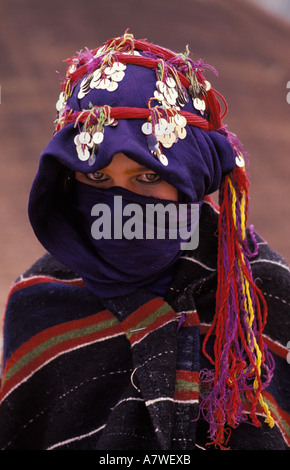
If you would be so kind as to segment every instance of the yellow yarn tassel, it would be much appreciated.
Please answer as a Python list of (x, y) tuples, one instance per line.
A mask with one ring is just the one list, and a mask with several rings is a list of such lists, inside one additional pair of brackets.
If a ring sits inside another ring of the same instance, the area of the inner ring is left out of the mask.
[[(253, 338), (255, 354), (255, 364), (257, 368), (259, 377), (261, 376), (262, 353), (252, 329), (253, 323), (255, 318), (253, 305), (250, 293), (249, 283), (243, 274), (240, 259), (238, 262), (240, 269), (240, 276), (242, 283), (242, 288), (245, 299), (244, 304), (245, 311), (249, 312), (246, 320), (251, 331), (247, 333), (247, 341), (252, 353), (254, 349), (250, 347), (251, 342), (251, 337)], [(246, 201), (245, 192), (243, 191), (241, 199), (240, 208), (242, 240), (244, 240), (246, 235), (246, 216), (245, 211)], [(261, 393), (259, 393), (258, 400), (266, 415), (265, 422), (272, 428), (275, 424), (270, 412), (268, 405), (265, 402)], [(229, 177), (228, 180), (232, 198), (232, 214), (235, 228), (237, 231), (236, 216), (236, 208), (237, 198), (235, 190)], [(253, 384), (254, 390), (256, 390), (259, 386), (259, 382), (256, 377)], [(244, 255), (242, 252), (242, 262), (245, 263)]]

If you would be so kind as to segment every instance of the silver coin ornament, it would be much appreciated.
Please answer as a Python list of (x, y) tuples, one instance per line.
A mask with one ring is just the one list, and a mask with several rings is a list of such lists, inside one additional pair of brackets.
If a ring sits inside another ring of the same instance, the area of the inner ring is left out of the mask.
[(98, 131), (93, 134), (93, 139), (92, 137), (94, 144), (95, 144), (99, 145), (98, 144), (102, 143), (102, 142), (104, 138), (104, 134), (105, 133)]
[(155, 134), (151, 134), (147, 136), (147, 143), (149, 150), (154, 152), (155, 151), (159, 148), (159, 145), (157, 137)]
[(86, 145), (90, 143), (91, 139), (91, 137), (89, 133), (87, 132), (81, 132), (79, 135), (79, 139), (78, 139), (80, 143), (81, 144)]
[(59, 114), (61, 114), (63, 111), (66, 105), (65, 93), (63, 92), (61, 92), (59, 96), (58, 100), (56, 104), (56, 108)]
[(194, 98), (193, 103), (193, 107), (194, 105), (195, 109), (203, 113), (205, 110), (205, 101), (199, 98)]
[(204, 98), (206, 94), (211, 88), (211, 84), (209, 81), (205, 80), (203, 83), (199, 83), (195, 85), (190, 85), (188, 89), (188, 91), (192, 99), (192, 103), (195, 109), (200, 112), (201, 116), (205, 113), (206, 108), (206, 104)]
[(168, 160), (166, 156), (162, 153), (161, 152), (157, 152), (157, 157), (160, 162), (160, 164), (161, 162), (163, 166), (168, 166)]
[(155, 99), (165, 107), (169, 107), (174, 106), (183, 107), (188, 101), (187, 94), (177, 86), (177, 84), (174, 78), (170, 76), (168, 76), (165, 81), (157, 80), (156, 85), (156, 89), (154, 93)]
[(141, 128), (144, 135), (146, 135), (148, 148), (152, 153), (164, 166), (168, 166), (168, 160), (161, 150), (161, 146), (168, 149), (180, 139), (185, 139), (187, 132), (185, 128), (187, 123), (186, 118), (179, 113), (180, 107), (184, 107), (188, 100), (187, 94), (181, 88), (177, 86), (176, 80), (171, 76), (169, 74), (165, 80), (156, 80), (156, 89), (154, 92), (154, 97), (163, 110), (173, 110), (173, 115), (170, 116), (171, 113), (165, 113), (168, 115), (157, 119), (153, 124), (151, 118), (143, 124)]
[[(95, 153), (93, 154), (91, 154), (88, 160), (88, 164), (89, 166), (93, 166), (94, 165), (96, 161), (96, 157)], [(98, 150), (99, 149), (96, 149), (96, 154)]]
[(78, 98), (81, 99), (93, 89), (99, 89), (106, 90), (110, 92), (116, 91), (120, 82), (124, 79), (125, 75), (126, 65), (120, 62), (114, 62), (113, 64), (105, 67), (104, 70), (100, 69), (95, 70), (89, 77), (85, 77), (81, 83), (80, 88), (78, 94)]
[(235, 161), (237, 166), (242, 168), (243, 167), (245, 166), (245, 162), (243, 157), (242, 155), (238, 155), (237, 157), (236, 155)]
[(142, 126), (142, 130), (143, 134), (148, 135), (152, 134), (152, 126), (151, 122), (145, 122)]
[(91, 155), (90, 148), (91, 150), (91, 141), (86, 144), (80, 142), (79, 137), (77, 135), (74, 141), (76, 146), (77, 155), (80, 161), (88, 161)]
[(74, 141), (78, 158), (82, 161), (87, 161), (90, 167), (94, 164), (96, 160), (96, 156), (102, 143), (104, 139), (104, 131), (106, 126), (114, 127), (118, 125), (118, 121), (113, 118), (107, 117), (105, 121), (103, 122), (101, 127), (98, 128), (99, 124), (95, 124), (85, 130), (83, 130), (75, 136)]
[[(150, 119), (146, 122), (142, 124), (141, 129), (144, 135), (146, 136), (148, 148), (153, 154), (164, 166), (168, 166), (168, 160), (161, 150), (161, 145), (165, 148), (169, 148), (180, 139), (184, 139), (186, 137), (187, 133), (186, 129), (187, 121), (185, 117), (177, 112), (176, 111), (174, 116), (163, 117), (158, 119), (153, 125)], [(160, 85), (160, 89), (163, 89), (162, 85)]]
[[(103, 133), (97, 132), (91, 136), (90, 132), (84, 131), (83, 131), (74, 138), (74, 142), (76, 146), (77, 155), (80, 161), (85, 161), (89, 160), (94, 153), (95, 149), (95, 146), (99, 144), (103, 139)], [(93, 153), (92, 151), (93, 148)]]

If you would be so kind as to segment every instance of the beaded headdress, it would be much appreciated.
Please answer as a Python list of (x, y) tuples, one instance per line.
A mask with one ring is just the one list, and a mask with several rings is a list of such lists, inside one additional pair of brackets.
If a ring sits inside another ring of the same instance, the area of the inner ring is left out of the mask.
[[(165, 180), (177, 187), (190, 201), (199, 201), (219, 188), (219, 210), (216, 312), (203, 345), (203, 352), (213, 366), (212, 370), (203, 372), (203, 379), (209, 386), (201, 404), (203, 415), (210, 424), (210, 437), (217, 445), (224, 446), (226, 439), (225, 425), (235, 427), (246, 418), (243, 403), (248, 402), (251, 419), (256, 426), (261, 426), (256, 414), (259, 407), (264, 411), (268, 424), (273, 427), (273, 420), (262, 394), (271, 379), (273, 364), (262, 338), (268, 308), (261, 292), (253, 280), (249, 260), (256, 253), (250, 250), (246, 231), (248, 207), (248, 181), (242, 147), (237, 137), (228, 131), (222, 120), (227, 110), (226, 101), (203, 76), (205, 67), (214, 70), (201, 61), (195, 62), (189, 57), (189, 52), (178, 54), (127, 34), (110, 40), (97, 49), (83, 51), (68, 60), (68, 68), (57, 104), (58, 115), (55, 124), (55, 134), (45, 150), (30, 201), (30, 214), (32, 221), (39, 206), (39, 194), (47, 178), (46, 165), (50, 157), (74, 171), (93, 172), (106, 167), (115, 153), (121, 151), (155, 171)], [(215, 337), (213, 357), (207, 350), (209, 336)], [(257, 246), (251, 236), (251, 246)], [(221, 116), (221, 103), (225, 112)]]

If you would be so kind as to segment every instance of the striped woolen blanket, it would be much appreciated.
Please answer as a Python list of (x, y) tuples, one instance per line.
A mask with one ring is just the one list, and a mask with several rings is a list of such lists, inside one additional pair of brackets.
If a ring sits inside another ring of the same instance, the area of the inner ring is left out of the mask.
[[(215, 306), (217, 241), (215, 235), (218, 215), (209, 203), (204, 203), (200, 224), (200, 241), (198, 249), (179, 260), (176, 273), (165, 300), (144, 290), (128, 298), (125, 306), (121, 301), (111, 309), (106, 306), (88, 290), (81, 279), (49, 255), (45, 255), (14, 283), (9, 294), (4, 326), (4, 343), (0, 417), (0, 449), (36, 449), (157, 450), (186, 450), (208, 448), (208, 426), (198, 409), (203, 387), (200, 371), (210, 366), (201, 351), (202, 342), (212, 320)], [(231, 431), (228, 446), (232, 449), (287, 449), (289, 445), (289, 412), (290, 368), (287, 344), (290, 340), (289, 322), (290, 290), (289, 267), (270, 247), (256, 234), (260, 252), (251, 262), (254, 278), (261, 289), (268, 304), (268, 318), (263, 339), (273, 355), (276, 365), (273, 379), (262, 395), (270, 409), (276, 424), (272, 429), (264, 421), (262, 414), (257, 414), (262, 426), (257, 428), (246, 421)], [(249, 411), (245, 402), (245, 415)]]

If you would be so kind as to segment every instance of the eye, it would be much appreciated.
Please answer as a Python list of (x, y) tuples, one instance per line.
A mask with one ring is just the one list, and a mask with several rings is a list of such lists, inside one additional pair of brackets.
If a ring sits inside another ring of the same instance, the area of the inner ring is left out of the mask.
[(95, 173), (90, 173), (86, 174), (86, 178), (90, 180), (90, 181), (99, 182), (107, 181), (109, 178), (109, 176), (104, 173), (100, 172), (93, 172)]
[(141, 175), (140, 175), (136, 178), (139, 182), (147, 184), (152, 184), (157, 183), (161, 181), (161, 178), (155, 173), (145, 173)]

